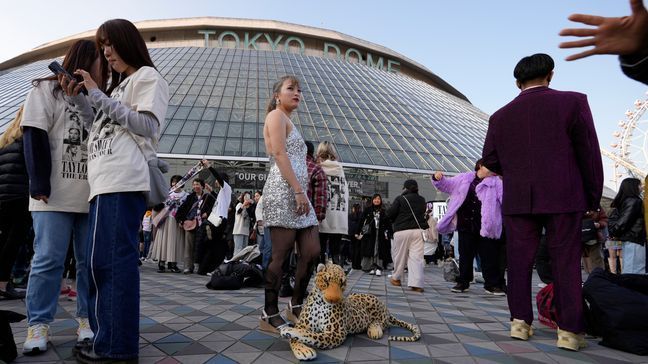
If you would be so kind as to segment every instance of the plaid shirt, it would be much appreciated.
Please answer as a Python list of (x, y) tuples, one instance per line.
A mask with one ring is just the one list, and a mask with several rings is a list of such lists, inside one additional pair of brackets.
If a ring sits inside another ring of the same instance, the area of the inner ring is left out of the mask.
[(321, 166), (314, 161), (313, 158), (307, 155), (307, 163), (309, 182), (307, 194), (310, 201), (314, 208), (316, 214), (317, 220), (321, 222), (326, 216), (327, 202), (327, 178)]

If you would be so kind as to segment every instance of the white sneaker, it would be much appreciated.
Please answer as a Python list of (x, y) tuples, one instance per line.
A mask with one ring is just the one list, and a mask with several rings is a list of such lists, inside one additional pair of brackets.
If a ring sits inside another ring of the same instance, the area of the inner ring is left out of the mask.
[(91, 329), (88, 318), (82, 318), (78, 317), (76, 321), (80, 324), (79, 325), (77, 332), (77, 342), (91, 341), (94, 337), (94, 333)]
[(45, 324), (36, 324), (32, 326), (29, 326), (28, 331), (27, 337), (23, 345), (23, 354), (28, 355), (41, 353), (47, 351), (47, 344), (49, 340), (49, 325)]
[(369, 275), (373, 275), (377, 272), (375, 270), (371, 270), (369, 273)]
[(540, 282), (542, 283), (538, 283), (538, 287), (540, 288), (544, 288), (548, 285), (546, 283)]
[(375, 271), (375, 275), (377, 276), (381, 276), (382, 275), (382, 271), (380, 269), (376, 269)]

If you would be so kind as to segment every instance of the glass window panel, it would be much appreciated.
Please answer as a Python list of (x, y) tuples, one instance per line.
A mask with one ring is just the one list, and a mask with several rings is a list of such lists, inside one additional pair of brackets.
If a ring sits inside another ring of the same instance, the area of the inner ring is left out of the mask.
[(241, 145), (241, 140), (239, 139), (233, 139), (228, 137), (226, 140), (224, 153), (225, 155), (238, 156), (240, 155)]
[(237, 123), (231, 122), (228, 129), (227, 136), (228, 138), (237, 137), (241, 137), (242, 133), (242, 123)]
[(396, 156), (393, 151), (386, 149), (381, 149), (381, 154), (386, 161), (389, 166), (398, 167), (402, 167), (402, 164)]
[(209, 107), (210, 108), (206, 108), (204, 113), (202, 117), (202, 120), (211, 120), (209, 121), (215, 120), (217, 116), (218, 110), (217, 108), (213, 108)]
[(189, 121), (186, 121), (180, 133), (180, 135), (189, 135), (193, 136), (195, 133), (199, 123), (199, 121), (187, 120)]
[(184, 120), (180, 120), (172, 119), (167, 125), (164, 131), (164, 134), (176, 135), (180, 133), (180, 129), (181, 130), (184, 123)]
[(223, 108), (231, 108), (234, 100), (233, 97), (225, 96), (224, 96), (221, 101), (220, 107)]
[(258, 118), (258, 111), (254, 109), (248, 109), (245, 111), (244, 120), (247, 122), (257, 122)]
[(187, 117), (187, 119), (192, 120), (201, 120), (202, 118), (203, 112), (204, 114), (205, 108), (203, 107), (193, 107), (191, 111)]
[(232, 121), (243, 121), (244, 119), (244, 110), (242, 109), (233, 109), (232, 112), (230, 119)]
[(258, 147), (257, 156), (262, 157), (267, 157), (266, 152), (265, 144), (264, 139), (258, 139)]
[(336, 147), (341, 161), (347, 163), (356, 163), (356, 160), (350, 147), (346, 145), (341, 144), (337, 144)]
[(213, 129), (214, 123), (211, 121), (201, 121), (199, 125), (197, 130), (196, 131), (196, 135), (204, 136), (208, 136), (211, 135), (212, 127)]
[(228, 121), (230, 118), (230, 116), (232, 109), (226, 108), (220, 108), (218, 112), (217, 119), (217, 120), (222, 121)]
[(255, 123), (244, 123), (243, 126), (244, 126), (243, 131), (243, 137), (248, 138), (255, 138), (257, 137), (257, 133), (258, 125)]
[(193, 106), (197, 97), (196, 95), (188, 95), (182, 100), (181, 105), (184, 106)]
[(175, 141), (176, 137), (175, 135), (163, 135), (160, 139), (158, 146), (158, 152), (161, 153), (170, 153), (173, 145)]
[(212, 137), (209, 142), (207, 150), (207, 154), (212, 155), (222, 155), (225, 142), (225, 138), (216, 137)]
[(363, 147), (351, 147), (351, 149), (355, 156), (358, 162), (358, 163), (365, 164), (371, 164), (373, 163), (369, 156)]
[(204, 137), (194, 137), (189, 152), (189, 154), (204, 155), (207, 149), (208, 142), (208, 138)]
[(213, 123), (214, 125), (212, 132), (212, 136), (225, 136), (227, 132), (228, 124), (227, 122), (222, 122), (218, 121)]
[(176, 112), (174, 116), (172, 116), (176, 119), (186, 119), (190, 113), (191, 107), (178, 107)]
[(243, 139), (242, 150), (242, 156), (248, 156), (250, 157), (257, 156), (257, 152), (256, 148), (257, 146), (256, 139)]
[(192, 137), (184, 136), (180, 136), (176, 141), (176, 142), (173, 147), (171, 152), (173, 153), (182, 154), (186, 154), (188, 151), (190, 145), (193, 138)]

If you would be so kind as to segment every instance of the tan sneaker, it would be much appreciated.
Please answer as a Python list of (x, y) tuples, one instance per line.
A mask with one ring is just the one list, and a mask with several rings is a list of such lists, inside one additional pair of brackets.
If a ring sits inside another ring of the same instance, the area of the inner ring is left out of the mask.
[(78, 317), (77, 321), (79, 324), (77, 331), (77, 342), (82, 342), (86, 341), (88, 342), (92, 341), (94, 337), (94, 333), (91, 329), (88, 318), (84, 318)]
[(510, 337), (517, 339), (526, 341), (529, 337), (533, 336), (534, 331), (532, 326), (528, 324), (523, 320), (514, 319), (511, 323), (511, 328)]
[(36, 325), (29, 326), (27, 336), (23, 346), (23, 354), (28, 355), (34, 355), (45, 352), (47, 349), (47, 344), (49, 341), (49, 325), (45, 324), (34, 324)]
[(558, 338), (557, 343), (557, 347), (563, 349), (574, 351), (587, 347), (587, 342), (586, 342), (583, 334), (576, 334), (568, 331), (562, 330), (558, 327), (557, 332)]

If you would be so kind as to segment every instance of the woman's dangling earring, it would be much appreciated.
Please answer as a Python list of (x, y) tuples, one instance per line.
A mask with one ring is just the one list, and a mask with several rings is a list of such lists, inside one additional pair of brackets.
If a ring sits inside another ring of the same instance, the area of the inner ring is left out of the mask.
[(279, 105), (280, 103), (280, 99), (276, 99), (276, 105)]

